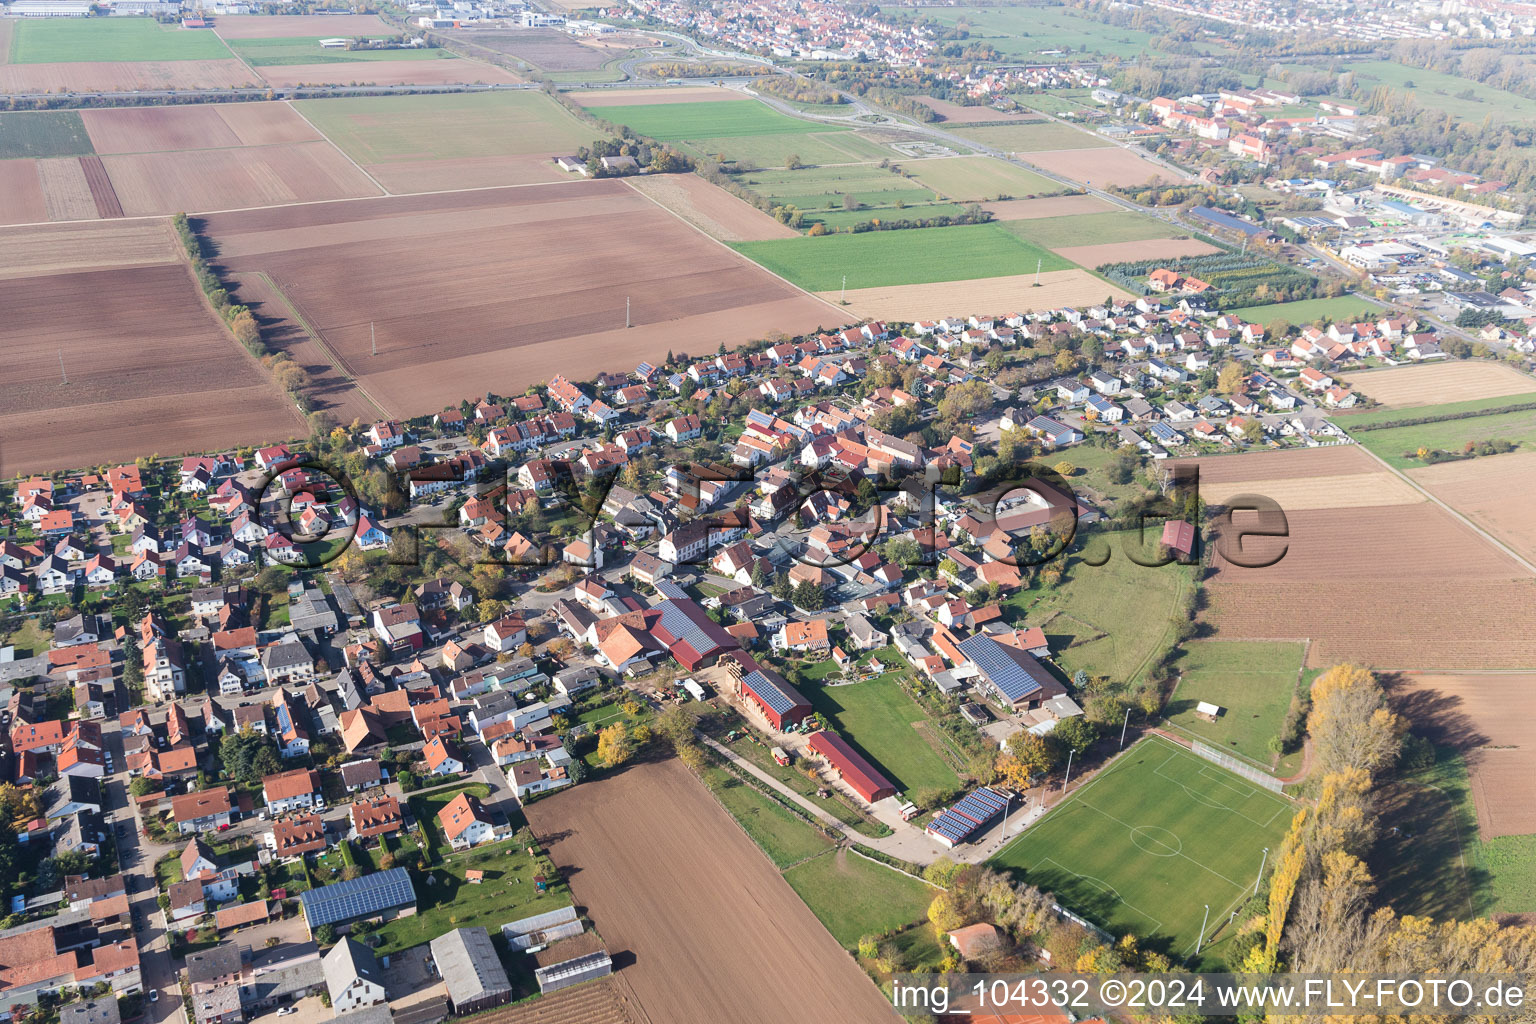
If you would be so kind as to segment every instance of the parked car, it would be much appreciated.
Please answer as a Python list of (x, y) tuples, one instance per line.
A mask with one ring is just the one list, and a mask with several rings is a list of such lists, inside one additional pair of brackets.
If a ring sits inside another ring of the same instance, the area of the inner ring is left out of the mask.
[(149, 993), (149, 1002), (159, 1002), (159, 991), (151, 989)]

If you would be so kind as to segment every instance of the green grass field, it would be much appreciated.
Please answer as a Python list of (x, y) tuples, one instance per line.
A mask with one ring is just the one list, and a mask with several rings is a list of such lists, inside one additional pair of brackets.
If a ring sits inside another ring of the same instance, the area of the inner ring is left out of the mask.
[(917, 230), (876, 231), (811, 238), (734, 243), (733, 248), (808, 291), (828, 291), (839, 288), (842, 276), (846, 274), (848, 288), (930, 283), (1033, 273), (1039, 260), (1044, 271), (1071, 269), (1072, 262), (1024, 241), (997, 223)]
[(738, 138), (761, 135), (795, 135), (844, 130), (787, 116), (756, 100), (741, 100), (624, 106), (599, 108), (596, 112), (605, 119), (626, 125), (638, 133), (660, 141), (695, 141), (727, 137)]
[(1350, 63), (1349, 69), (1367, 91), (1379, 84), (1401, 91), (1408, 91), (1419, 106), (1448, 114), (1459, 120), (1478, 121), (1491, 117), (1494, 122), (1523, 121), (1536, 117), (1536, 100), (1455, 75), (1382, 61)]
[(784, 877), (837, 941), (849, 949), (855, 949), (861, 936), (868, 934), (877, 935), (924, 919), (928, 906), (938, 891), (922, 881), (848, 851), (838, 850), (816, 857), (785, 872)]
[[(1384, 901), (1399, 913), (1446, 919), (1467, 919), (1494, 911), (1536, 910), (1536, 890), (1528, 889), (1525, 901), (1512, 891), (1511, 906), (1495, 906), (1498, 875), (1490, 876), (1486, 869), (1488, 844), (1478, 843), (1476, 814), (1464, 762), (1451, 748), (1439, 748), (1435, 765), (1410, 777), (1388, 780), (1374, 795), (1379, 820), (1376, 843), (1366, 859)], [(1526, 856), (1512, 858), (1504, 882), (1529, 886), (1536, 878), (1536, 859), (1528, 847)]]
[(306, 38), (281, 37), (230, 40), (228, 46), (252, 67), (393, 61), (428, 60), (454, 57), (454, 53), (442, 48), (409, 48), (370, 50), (326, 49), (319, 45), (320, 37)]
[(1293, 816), (1291, 803), (1163, 739), (1154, 736), (1137, 744), (1102, 773), (1064, 801), (991, 860), (994, 865), (1021, 871), (1028, 882), (1054, 893), (1063, 904), (1116, 935), (1130, 931), (1143, 939), (1143, 947), (1161, 947), (1174, 957), (1191, 956), (1198, 941), (1205, 905), (1211, 907), (1206, 950), (1227, 936), (1217, 930), (1252, 890), (1265, 848), (1275, 851)]
[(1108, 211), (1083, 215), (1027, 219), (1001, 222), (1004, 227), (1026, 241), (1047, 248), (1052, 248), (1134, 241), (1153, 238), (1165, 238), (1176, 231), (1165, 222), (1127, 211)]
[(359, 164), (375, 164), (398, 160), (444, 159), (548, 153), (569, 150), (590, 143), (599, 133), (543, 94), (533, 91), (502, 92), (301, 100), (294, 104), (324, 134)]
[[(1360, 427), (1424, 416), (1435, 416), (1507, 409), (1511, 406), (1536, 401), (1536, 392), (1521, 394), (1497, 396), (1429, 406), (1415, 406), (1386, 408), (1340, 417), (1340, 423), (1348, 427)], [(1350, 375), (1351, 386), (1368, 395), (1370, 391), (1370, 374)]]
[(1021, 167), (992, 157), (965, 157), (919, 160), (902, 163), (903, 170), (912, 173), (920, 184), (957, 202), (977, 202), (997, 199), (1001, 196), (1015, 198), (1056, 195), (1066, 190), (1066, 186)]
[(886, 675), (875, 679), (833, 687), (807, 686), (805, 695), (816, 711), (824, 715), (844, 739), (878, 768), (901, 790), (909, 794), (920, 788), (956, 788), (961, 784), (956, 774), (914, 729), (914, 724), (928, 720), (923, 711), (903, 690), (894, 676)]
[(1306, 325), (1319, 321), (1326, 323), (1355, 321), (1366, 317), (1375, 319), (1384, 312), (1380, 306), (1351, 296), (1341, 296), (1332, 298), (1314, 299), (1239, 308), (1230, 312), (1246, 321), (1266, 326), (1281, 319), (1292, 326)]
[(748, 835), (768, 856), (773, 863), (781, 869), (813, 857), (830, 849), (832, 842), (805, 821), (773, 799), (742, 781), (729, 770), (714, 765), (703, 772), (703, 779), (721, 803)]
[[(1457, 452), (1469, 441), (1501, 439), (1524, 445), (1536, 442), (1536, 409), (1516, 412), (1486, 415), (1419, 425), (1358, 432), (1355, 436), (1360, 443), (1393, 466), (1400, 468), (1411, 468), (1424, 465), (1412, 454), (1422, 447)], [(1397, 411), (1398, 418), (1415, 415), (1433, 415), (1437, 406)], [(1502, 404), (1512, 404), (1519, 399), (1505, 399)], [(1348, 430), (1348, 420), (1341, 420), (1344, 425)]]
[(1060, 122), (1049, 121), (1011, 125), (983, 125), (973, 126), (957, 125), (948, 131), (979, 144), (1007, 152), (1027, 153), (1112, 146), (1109, 141), (1093, 134)]
[(871, 162), (896, 155), (893, 151), (878, 145), (852, 131), (833, 129), (809, 134), (776, 134), (718, 137), (679, 144), (685, 149), (697, 156), (740, 162), (752, 167), (782, 168), (792, 154), (808, 165), (827, 165)]
[(1071, 89), (1029, 94), (1019, 94), (1015, 98), (1021, 105), (1046, 114), (1054, 115), (1087, 109), (1098, 109), (1100, 105), (1091, 99), (1091, 90), (1083, 89)]
[[(1118, 683), (1138, 680), (1150, 659), (1165, 648), (1190, 583), (1190, 567), (1172, 563), (1154, 568), (1133, 563), (1122, 548), (1123, 533), (1109, 533), (1096, 537), (1085, 553), (1110, 551), (1108, 561), (1096, 567), (1073, 555), (1065, 581), (1057, 586), (1021, 592), (1005, 602), (1005, 611), (1012, 611), (1014, 622), (1043, 627), (1059, 663), (1069, 675), (1082, 668), (1091, 675), (1103, 675)], [(1126, 600), (1127, 593), (1137, 595), (1134, 601)], [(1071, 450), (1061, 456), (1071, 462)]]
[(22, 19), (14, 26), (9, 62), (17, 64), (99, 62), (136, 62), (228, 59), (233, 55), (211, 30), (182, 29), (179, 25), (167, 26), (145, 17), (100, 17), (83, 19)]
[(1068, 8), (1033, 5), (1005, 6), (972, 6), (959, 7), (929, 7), (922, 10), (921, 15), (951, 27), (965, 22), (970, 28), (970, 39), (988, 42), (1005, 55), (1019, 57), (1055, 50), (1085, 51), (1109, 56), (1132, 57), (1144, 53), (1157, 55), (1163, 52), (1152, 45), (1152, 34), (1142, 30), (1112, 26), (1078, 14)]
[(94, 148), (79, 114), (73, 111), (30, 111), (22, 112), (0, 113), (0, 159), (54, 157), (88, 155), (94, 153)]
[[(1304, 648), (1298, 642), (1190, 642), (1174, 666), (1181, 678), (1164, 712), (1171, 726), (1268, 768), (1275, 760), (1267, 744), (1278, 735), (1297, 684)], [(1213, 723), (1195, 716), (1195, 706), (1202, 700), (1221, 706), (1225, 712)]]
[[(963, 209), (946, 202), (932, 192), (890, 171), (871, 164), (843, 164), (834, 166), (807, 167), (796, 170), (759, 170), (737, 176), (736, 182), (756, 194), (775, 202), (793, 206), (805, 213), (805, 229), (816, 222), (835, 227), (879, 218), (890, 219), (934, 217), (942, 213), (959, 214)], [(859, 204), (856, 210), (845, 210), (845, 199), (849, 195)]]

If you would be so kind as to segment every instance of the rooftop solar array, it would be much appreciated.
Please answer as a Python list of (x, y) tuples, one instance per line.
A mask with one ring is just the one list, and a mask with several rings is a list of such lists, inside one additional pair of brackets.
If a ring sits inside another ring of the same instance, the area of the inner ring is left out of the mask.
[(701, 657), (705, 657), (722, 646), (706, 629), (704, 625), (689, 615), (682, 604), (672, 601), (666, 601), (661, 606), (661, 617), (658, 625), (678, 643), (685, 644)]
[(654, 587), (658, 595), (667, 600), (677, 600), (690, 599), (687, 591), (673, 581), (666, 579), (659, 579), (655, 582)]
[(804, 704), (803, 700), (796, 699), (798, 695), (792, 697), (785, 687), (780, 685), (771, 678), (761, 669), (757, 669), (743, 677), (742, 684), (777, 714), (783, 715), (793, 708)]
[(958, 647), (987, 677), (1009, 701), (1015, 703), (1043, 688), (1043, 682), (1035, 677), (1021, 662), (1020, 654), (1033, 661), (1033, 657), (1024, 652), (1014, 652), (989, 636), (979, 634), (962, 642)]
[(416, 903), (416, 899), (408, 870), (399, 867), (354, 879), (337, 882), (299, 893), (307, 924), (311, 930), (322, 926), (378, 914), (390, 909)]
[(1007, 806), (1008, 798), (998, 791), (987, 787), (981, 787), (966, 796), (952, 807), (945, 810), (928, 825), (926, 831), (947, 840), (954, 846), (967, 841), (977, 832), (985, 829), (1003, 813)]

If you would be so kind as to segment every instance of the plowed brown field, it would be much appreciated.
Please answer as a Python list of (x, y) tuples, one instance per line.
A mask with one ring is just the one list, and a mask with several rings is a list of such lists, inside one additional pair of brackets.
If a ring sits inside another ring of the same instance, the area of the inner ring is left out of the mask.
[(1175, 460), (1173, 464), (1198, 466), (1202, 483), (1209, 481), (1222, 482), (1328, 476), (1355, 474), (1378, 470), (1380, 465), (1356, 445), (1340, 445), (1318, 448), (1302, 448), (1185, 460)]
[[(254, 361), (240, 349), (203, 301), (187, 267), (175, 259), (169, 233), (164, 236), (163, 263), (102, 270), (49, 272), (0, 280), (0, 349), (7, 365), (7, 383), (0, 395), (0, 473), (33, 472), (132, 459), (148, 453), (172, 454), (295, 435), (303, 431), (301, 418)], [(146, 252), (143, 236), (130, 233), (118, 254)], [(10, 232), (0, 231), (0, 247), (14, 252)], [(16, 236), (21, 243), (36, 237), (35, 230)], [(69, 383), (60, 380), (60, 354)], [(141, 225), (123, 225), (141, 234)], [(50, 241), (39, 249), (59, 248)]]
[(222, 116), (218, 105), (206, 104), (168, 107), (113, 108), (81, 111), (81, 116), (96, 152), (100, 155), (229, 147), (241, 145), (241, 141)]
[(81, 169), (85, 176), (98, 217), (103, 218), (119, 218), (124, 216), (124, 212), (100, 157), (95, 155), (80, 157)]
[(1536, 452), (1520, 451), (1507, 454), (1439, 464), (1409, 471), (1409, 477), (1529, 560), (1536, 561), (1536, 523), (1529, 512), (1536, 503)]
[[(240, 275), (265, 271), (349, 373), (393, 415), (428, 412), (488, 388), (511, 392), (560, 372), (587, 376), (604, 369), (623, 370), (671, 351), (703, 351), (756, 338), (776, 329), (793, 334), (841, 322), (838, 311), (796, 290), (669, 215), (616, 179), (508, 189), (322, 204), (208, 216), (205, 224), (223, 266)], [(370, 325), (377, 337), (378, 355), (371, 355)], [(626, 299), (633, 328), (624, 329)]]
[(1339, 379), (1348, 386), (1391, 408), (1410, 407), (1531, 393), (1536, 391), (1536, 379), (1504, 364), (1484, 361), (1457, 361), (1400, 367), (1347, 374)]
[(798, 232), (751, 205), (696, 175), (685, 174), (643, 176), (625, 179), (627, 183), (679, 217), (715, 238), (725, 241), (743, 241), (798, 237)]
[(1169, 182), (1183, 180), (1184, 176), (1126, 149), (1105, 147), (1034, 152), (1027, 154), (1027, 160), (1037, 166), (1080, 182), (1091, 183), (1098, 186), (1131, 186), (1142, 185), (1153, 179)]
[(322, 141), (287, 145), (116, 155), (101, 158), (108, 170), (124, 211), (131, 216), (211, 211), (381, 195), (381, 190), (334, 146)]
[(137, 221), (114, 224), (86, 221), (66, 224), (16, 227), (0, 233), (7, 245), (7, 258), (0, 266), (0, 277), (34, 277), (62, 272), (123, 266), (137, 266), (174, 263), (178, 258), (172, 244), (171, 229), (167, 221)]
[(154, 62), (86, 62), (0, 65), (0, 93), (187, 90), (239, 87), (255, 87), (260, 84), (244, 63), (236, 59)]
[[(1106, 297), (1129, 298), (1128, 293), (1080, 269), (1045, 272), (1039, 276), (1039, 287), (1035, 287), (1036, 275), (1032, 274), (951, 282), (852, 289), (846, 292), (847, 310), (858, 318), (912, 321), (951, 315), (960, 310), (1028, 311), (1090, 304), (1103, 301)], [(830, 302), (837, 302), (842, 295), (838, 292), (819, 293)]]
[(213, 30), (223, 39), (378, 36), (398, 35), (398, 30), (375, 15), (299, 15), (259, 16), (219, 16)]
[(652, 1024), (777, 1024), (789, 1018), (800, 1024), (877, 1024), (896, 1021), (893, 1009), (750, 840), (679, 762), (638, 764), (617, 775), (573, 789), (526, 807), (529, 824), (546, 842), (551, 858), (569, 875), (573, 893), (614, 956), (633, 960), (616, 975), (633, 990)]
[(1398, 676), (1391, 692), (1398, 706), (1419, 727), (1434, 731), (1436, 741), (1460, 749), (1467, 761), (1481, 839), (1536, 833), (1536, 806), (1529, 798), (1531, 777), (1536, 776), (1536, 675), (1508, 674), (1435, 675), (1406, 673)]
[(97, 216), (97, 207), (79, 157), (61, 157), (39, 160), (36, 165), (48, 219), (58, 221), (92, 219)]
[(1092, 195), (1079, 195), (1031, 199), (1020, 199), (996, 201), (978, 204), (993, 215), (995, 219), (1002, 221), (1034, 219), (1083, 214), (1110, 212), (1116, 208)]
[(1055, 252), (1084, 267), (1093, 268), (1108, 263), (1155, 259), (1169, 259), (1207, 254), (1218, 251), (1214, 246), (1194, 238), (1159, 238), (1141, 240), (1054, 248)]
[[(1380, 507), (1287, 511), (1289, 540), (1250, 538), (1242, 545), (1249, 560), (1286, 552), (1276, 564), (1262, 568), (1238, 568), (1216, 554), (1217, 572), (1207, 585), (1210, 604), (1205, 615), (1222, 637), (1234, 639), (1310, 639), (1309, 664), (1317, 668), (1348, 660), (1380, 668), (1521, 668), (1536, 665), (1536, 633), (1527, 628), (1520, 611), (1536, 601), (1536, 581), (1516, 563), (1435, 504), (1424, 502)], [(1237, 527), (1253, 523), (1249, 515), (1239, 515)]]
[(38, 161), (29, 159), (0, 161), (0, 224), (23, 224), (40, 222), (48, 220), (48, 209), (38, 172)]
[(495, 83), (510, 84), (523, 81), (517, 75), (495, 66), (462, 58), (445, 58), (436, 60), (377, 61), (309, 65), (267, 66), (257, 69), (267, 84), (275, 88), (289, 88), (300, 85), (345, 85), (358, 84), (381, 85), (427, 85)]

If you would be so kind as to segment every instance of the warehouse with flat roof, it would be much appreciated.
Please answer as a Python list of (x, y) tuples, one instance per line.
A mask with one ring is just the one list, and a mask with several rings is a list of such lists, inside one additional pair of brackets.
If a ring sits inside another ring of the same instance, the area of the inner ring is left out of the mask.
[(464, 1015), (511, 1002), (512, 987), (486, 929), (482, 927), (456, 928), (432, 940), (430, 946), (433, 959), (444, 981), (449, 1000), (456, 1015)]

